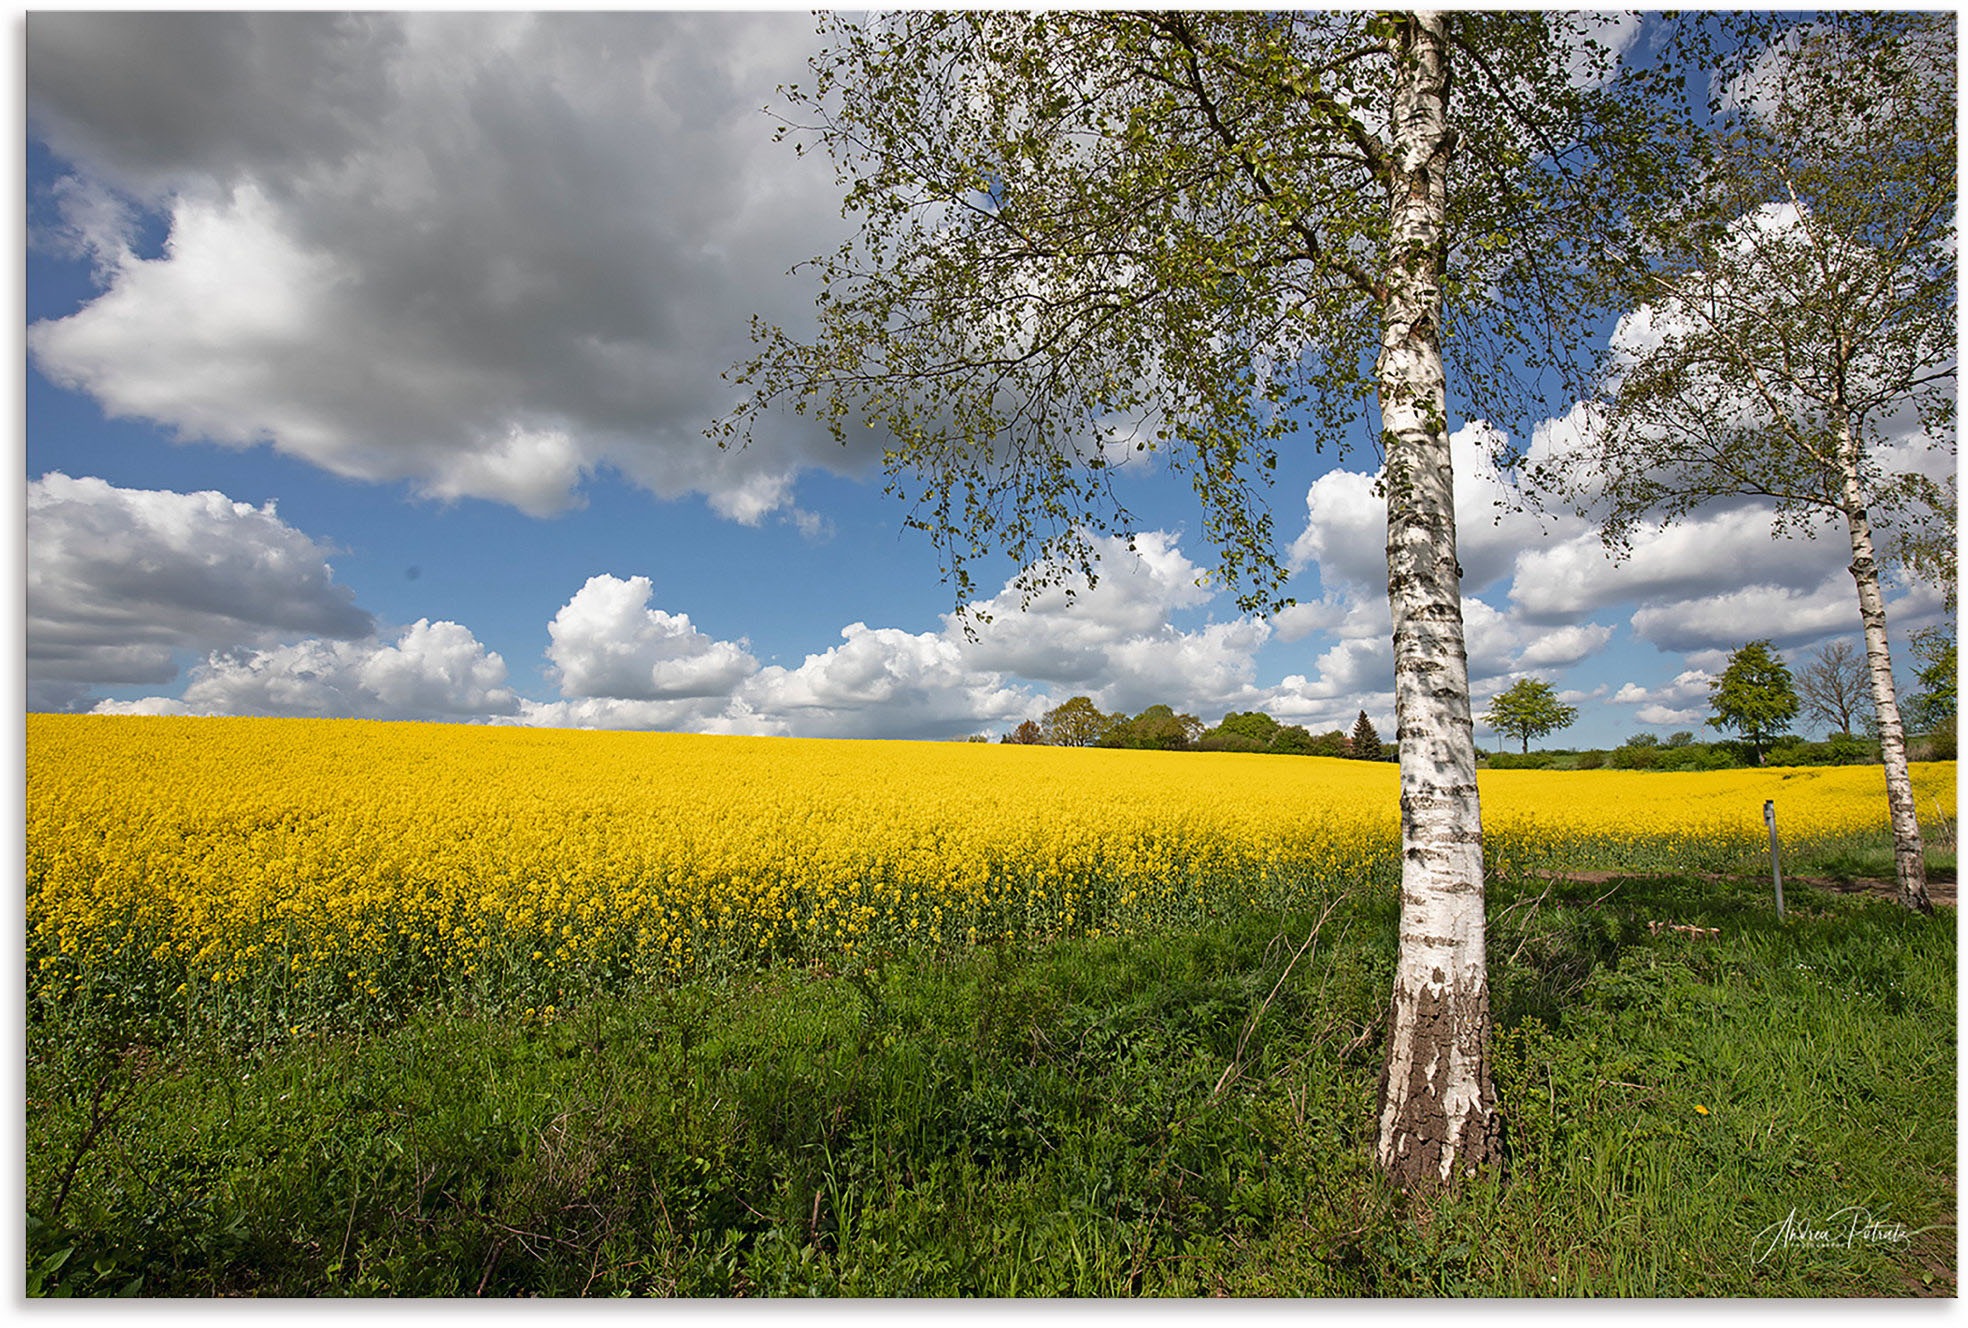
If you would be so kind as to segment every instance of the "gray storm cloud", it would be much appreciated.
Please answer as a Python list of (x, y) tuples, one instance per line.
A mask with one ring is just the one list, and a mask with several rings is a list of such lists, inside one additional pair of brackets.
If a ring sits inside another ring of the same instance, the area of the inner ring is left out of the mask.
[(257, 508), (215, 492), (183, 493), (118, 488), (96, 478), (72, 478), (57, 471), (27, 485), (26, 531), (33, 554), (26, 565), (26, 639), (29, 682), (157, 683), (177, 676), (175, 652), (226, 649), (294, 633), (341, 640), (365, 637), (375, 629), (371, 616), (356, 605), (351, 590), (334, 582), (327, 549), (280, 519), (271, 504)]
[[(483, 497), (543, 516), (578, 504), (581, 484), (608, 468), (666, 498), (701, 492), (722, 515), (745, 522), (792, 510), (794, 475), (810, 466), (852, 469), (863, 462), (806, 422), (790, 419), (742, 453), (722, 454), (702, 434), (737, 398), (719, 375), (747, 352), (753, 312), (797, 328), (810, 312), (811, 293), (784, 273), (842, 238), (832, 169), (772, 143), (771, 89), (803, 75), (813, 27), (806, 14), (39, 14), (27, 25), (29, 127), (69, 172), (51, 195), (30, 201), (32, 241), (92, 257), (101, 293), (73, 314), (29, 327), (29, 354), (50, 380), (95, 397), (107, 411), (234, 447), (266, 444), (342, 476), (405, 483), (432, 497)], [(145, 223), (165, 236), (147, 252)]]

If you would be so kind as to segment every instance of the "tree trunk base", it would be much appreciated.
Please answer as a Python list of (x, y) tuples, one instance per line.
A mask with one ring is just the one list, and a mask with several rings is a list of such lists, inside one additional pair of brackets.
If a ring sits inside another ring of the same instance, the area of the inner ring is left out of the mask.
[[(1397, 1189), (1410, 1194), (1425, 1194), (1448, 1190), (1487, 1171), (1501, 1175), (1505, 1168), (1502, 1116), (1495, 1110), (1474, 1114), (1464, 1120), (1456, 1139), (1450, 1140), (1448, 1122), (1439, 1109), (1430, 1116), (1416, 1116), (1396, 1125), (1396, 1137), (1383, 1151), (1383, 1173)], [(1442, 1160), (1446, 1149), (1452, 1149), (1453, 1161), (1448, 1175), (1443, 1175)]]
[(1390, 1019), (1389, 1055), (1382, 1072), (1379, 1097), (1382, 1111), (1378, 1158), (1383, 1173), (1398, 1188), (1409, 1193), (1449, 1187), (1503, 1162), (1503, 1126), (1489, 1075), (1487, 1049), (1489, 1026), (1486, 997), (1458, 1002), (1425, 990), (1416, 993), (1404, 1021), (1398, 989)]
[(1896, 892), (1896, 901), (1911, 911), (1927, 915), (1934, 914), (1934, 906), (1924, 886), (1910, 891), (1904, 886)]

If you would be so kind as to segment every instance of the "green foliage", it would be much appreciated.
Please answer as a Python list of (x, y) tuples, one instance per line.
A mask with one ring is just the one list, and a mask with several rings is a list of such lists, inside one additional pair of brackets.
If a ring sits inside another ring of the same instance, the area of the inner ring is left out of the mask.
[(1955, 760), (1957, 751), (1956, 734), (1956, 717), (1950, 715), (1917, 741), (1917, 748), (1910, 747), (1910, 759), (1937, 761)]
[(1734, 651), (1722, 674), (1711, 684), (1711, 703), (1716, 713), (1706, 721), (1710, 726), (1739, 733), (1751, 749), (1752, 763), (1761, 764), (1763, 749), (1797, 713), (1799, 706), (1789, 669), (1767, 640), (1752, 641)]
[(1822, 742), (1808, 742), (1793, 735), (1782, 735), (1771, 743), (1767, 758), (1769, 764), (1787, 766), (1876, 764), (1881, 759), (1878, 741), (1856, 738), (1849, 734), (1835, 733)]
[(1641, 770), (1654, 768), (1663, 753), (1659, 748), (1652, 744), (1637, 744), (1630, 742), (1609, 754), (1605, 762), (1610, 768), (1625, 770)]
[(1329, 757), (1346, 757), (1350, 752), (1350, 740), (1347, 734), (1335, 728), (1313, 736), (1311, 754)]
[(1273, 754), (1294, 755), (1331, 754), (1320, 752), (1319, 741), (1305, 727), (1298, 725), (1281, 725), (1265, 750)]
[(1386, 753), (1379, 735), (1363, 709), (1361, 709), (1348, 739), (1348, 754), (1355, 759), (1372, 761), (1383, 759)]
[(1950, 627), (1935, 627), (1917, 630), (1909, 640), (1915, 664), (1915, 676), (1922, 689), (1908, 699), (1904, 708), (1908, 725), (1914, 732), (1926, 732), (1946, 726), (1951, 737), (1957, 706), (1958, 645), (1955, 631)]
[(1548, 752), (1524, 753), (1497, 752), (1486, 755), (1487, 768), (1501, 770), (1524, 769), (1549, 769), (1558, 767), (1560, 759), (1556, 754)]
[(1315, 735), (1302, 726), (1281, 724), (1264, 712), (1229, 712), (1219, 724), (1202, 733), (1194, 745), (1197, 750), (1216, 751), (1261, 752), (1280, 755), (1312, 755), (1338, 757), (1347, 755), (1345, 736), (1337, 730)]
[(1262, 712), (1230, 712), (1218, 726), (1206, 729), (1195, 716), (1176, 712), (1166, 704), (1153, 705), (1134, 717), (1103, 714), (1086, 696), (1075, 697), (1048, 712), (1041, 722), (1026, 720), (1004, 736), (1001, 742), (1019, 744), (1086, 745), (1130, 749), (1258, 752), (1282, 755), (1313, 755), (1341, 757), (1351, 754), (1346, 736), (1337, 730), (1315, 735), (1300, 725), (1284, 725)]
[(1275, 719), (1260, 711), (1227, 713), (1219, 724), (1204, 733), (1198, 745), (1209, 750), (1260, 752), (1268, 750), (1281, 727)]
[[(1733, 742), (1702, 743), (1684, 742), (1648, 746), (1631, 742), (1611, 751), (1596, 749), (1568, 752), (1560, 750), (1523, 753), (1496, 752), (1486, 755), (1486, 765), (1492, 769), (1604, 769), (1667, 771), (1712, 771), (1743, 766), (1748, 752)], [(1800, 750), (1816, 751), (1814, 744)]]
[(1663, 771), (1708, 771), (1732, 768), (1742, 764), (1729, 744), (1684, 742), (1663, 747), (1656, 755), (1651, 769)]
[[(1737, 767), (1743, 763), (1733, 743), (1694, 743), (1689, 732), (1676, 732), (1664, 744), (1648, 733), (1634, 735), (1623, 746), (1608, 753), (1599, 753), (1599, 765), (1620, 770), (1688, 771), (1710, 771)], [(1852, 749), (1842, 745), (1805, 744), (1793, 738), (1787, 752), (1796, 759), (1784, 762), (1790, 764), (1842, 764), (1852, 759)], [(1585, 763), (1586, 753), (1581, 753), (1577, 768), (1588, 768)]]
[(1488, 712), (1483, 717), (1483, 722), (1495, 731), (1520, 739), (1523, 752), (1528, 752), (1529, 741), (1560, 730), (1575, 722), (1578, 713), (1576, 708), (1561, 703), (1550, 683), (1528, 677), (1520, 679), (1495, 697)]
[(1094, 746), (1118, 722), (1126, 717), (1105, 714), (1096, 707), (1088, 696), (1073, 696), (1046, 713), (1039, 724), (1045, 744), (1060, 746)]
[[(1401, 1198), (1376, 1176), (1369, 1123), (1398, 924), (1394, 893), (1376, 889), (1292, 913), (1254, 912), (1171, 934), (984, 949), (961, 961), (915, 958), (833, 976), (780, 971), (593, 1000), (548, 1019), (432, 1011), (370, 1034), (248, 1050), (115, 1048), (36, 1038), (26, 1066), (25, 1264), (30, 1295), (1319, 1296), (1821, 1296), (1953, 1294), (1954, 920), (1787, 883), (1788, 921), (1775, 923), (1766, 880), (1686, 877), (1583, 882), (1503, 877), (1490, 888), (1496, 1076), (1510, 1128), (1508, 1179), (1433, 1198)], [(1837, 1249), (1759, 1247), (1785, 1213), (1848, 1203), (1906, 1228), (1907, 1240)], [(1697, 939), (1650, 923), (1718, 928)]]
[(1204, 730), (1200, 721), (1194, 715), (1178, 714), (1165, 704), (1155, 704), (1131, 719), (1116, 717), (1099, 739), (1098, 746), (1158, 750), (1186, 750), (1193, 746)]
[[(765, 415), (785, 406), (819, 420), (844, 446), (879, 454), (893, 492), (935, 544), (967, 613), (975, 560), (1000, 551), (1017, 565), (1021, 592), (1093, 582), (1102, 537), (1132, 537), (1115, 472), (1138, 454), (1153, 453), (1191, 481), (1218, 564), (1213, 574), (1247, 609), (1278, 605), (1289, 570), (1277, 552), (1266, 493), (1282, 447), (1308, 429), (1314, 446), (1341, 445), (1366, 416), (1391, 272), (1414, 258), (1395, 237), (1388, 181), (1401, 165), (1383, 107), (1404, 67), (1403, 23), (1360, 11), (896, 11), (825, 19), (812, 85), (787, 89), (799, 149), (826, 151), (838, 169), (857, 238), (808, 265), (819, 294), (811, 337), (756, 324), (757, 353), (732, 373), (752, 395), (712, 431), (722, 445), (747, 441)], [(1680, 100), (1677, 81), (1614, 60), (1595, 23), (1579, 15), (1527, 11), (1449, 14), (1445, 32), (1458, 95), (1444, 193), (1443, 350), (1463, 390), (1506, 426), (1543, 417), (1542, 377), (1573, 363), (1585, 306), (1599, 294), (1590, 265), (1633, 237), (1630, 217), (1677, 178), (1655, 126)]]

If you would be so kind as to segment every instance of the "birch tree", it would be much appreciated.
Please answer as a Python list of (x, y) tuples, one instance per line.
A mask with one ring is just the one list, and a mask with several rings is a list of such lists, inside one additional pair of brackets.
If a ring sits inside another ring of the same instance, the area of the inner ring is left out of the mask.
[(1571, 495), (1603, 520), (1602, 536), (1618, 554), (1644, 522), (1671, 522), (1710, 502), (1753, 498), (1771, 501), (1775, 535), (1829, 519), (1845, 527), (1885, 771), (1900, 902), (1929, 910), (1923, 853), (1893, 675), (1880, 568), (1882, 532), (1906, 544), (1905, 565), (1935, 575), (1952, 601), (1956, 268), (1955, 16), (1840, 12), (1786, 32), (1727, 84), (1718, 117), (1690, 150), (1690, 188), (1660, 213), (1658, 258), (1635, 273), (1634, 293), (1646, 302), (1615, 335), (1586, 468), (1573, 455), (1532, 470), (1535, 486)]
[(1647, 150), (1664, 85), (1616, 68), (1599, 19), (1543, 13), (895, 12), (860, 21), (825, 18), (814, 87), (791, 90), (788, 135), (833, 156), (858, 237), (807, 269), (820, 288), (813, 335), (755, 325), (758, 354), (734, 373), (752, 394), (714, 432), (738, 444), (781, 406), (817, 416), (844, 442), (878, 430), (890, 489), (937, 548), (964, 609), (975, 560), (998, 551), (1015, 563), (1023, 592), (1093, 583), (1098, 539), (1134, 530), (1112, 481), (1120, 467), (1147, 454), (1191, 482), (1217, 562), (1212, 572), (1248, 612), (1288, 603), (1265, 490), (1282, 447), (1338, 445), (1360, 424), (1383, 455), (1402, 814), (1401, 951), (1390, 1004), (1378, 1137), (1378, 1161), (1399, 1185), (1448, 1183), (1496, 1159), (1502, 1134), (1490, 1078), (1481, 825), (1456, 553), (1448, 380), (1491, 421), (1541, 418), (1535, 373), (1569, 361), (1591, 262), (1626, 241), (1621, 207), (1662, 195), (1674, 172)]

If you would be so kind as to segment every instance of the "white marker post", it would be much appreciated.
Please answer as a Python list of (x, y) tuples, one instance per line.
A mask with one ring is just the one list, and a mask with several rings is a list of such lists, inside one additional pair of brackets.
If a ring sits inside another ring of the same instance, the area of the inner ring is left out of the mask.
[(1779, 854), (1779, 842), (1773, 800), (1766, 800), (1763, 809), (1770, 840), (1770, 848), (1777, 917), (1780, 922), (1784, 916), (1784, 906)]

